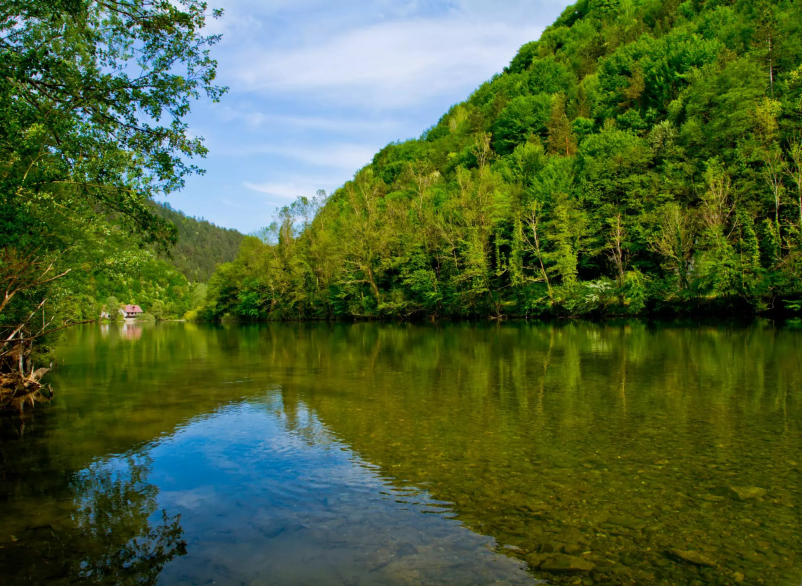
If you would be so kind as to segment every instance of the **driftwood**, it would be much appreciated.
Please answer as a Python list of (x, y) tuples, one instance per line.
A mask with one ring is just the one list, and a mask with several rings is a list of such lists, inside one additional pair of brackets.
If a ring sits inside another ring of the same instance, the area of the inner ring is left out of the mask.
[(36, 403), (49, 402), (53, 396), (52, 387), (42, 383), (41, 379), (51, 370), (48, 368), (39, 368), (25, 376), (17, 372), (0, 374), (0, 411), (14, 410), (23, 411), (28, 403), (32, 408)]
[(50, 372), (51, 368), (33, 368), (33, 356), (35, 336), (24, 338), (21, 334), (17, 339), (0, 341), (0, 412), (13, 410), (22, 412), (28, 404), (32, 407), (38, 402), (49, 402), (53, 394), (51, 387), (42, 382), (43, 377)]
[[(59, 257), (44, 258), (35, 251), (19, 251), (12, 248), (0, 249), (0, 319), (0, 345), (0, 411), (15, 410), (22, 411), (28, 403), (32, 407), (38, 402), (48, 402), (52, 396), (52, 389), (40, 381), (49, 372), (49, 368), (33, 368), (33, 352), (46, 337), (58, 331), (76, 325), (65, 321), (58, 325), (55, 312), (47, 317), (45, 307), (48, 300), (46, 294), (48, 287), (55, 281), (65, 276), (70, 270), (60, 271), (55, 268)], [(2, 315), (12, 307), (12, 303), (26, 295), (38, 300), (26, 312), (13, 321)], [(41, 314), (41, 327), (39, 320)]]

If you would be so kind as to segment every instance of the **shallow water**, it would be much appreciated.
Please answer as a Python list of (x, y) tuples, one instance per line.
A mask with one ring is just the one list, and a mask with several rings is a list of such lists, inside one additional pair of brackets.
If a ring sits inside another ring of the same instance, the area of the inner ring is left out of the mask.
[(7, 584), (537, 584), (762, 584), (798, 586), (802, 580), (802, 331), (765, 323), (720, 327), (569, 323), (553, 325), (534, 324), (418, 326), (369, 324), (337, 325), (198, 326), (187, 324), (87, 327), (71, 331), (57, 355), (61, 365), (53, 379), (58, 399), (23, 418), (0, 419), (0, 582)]

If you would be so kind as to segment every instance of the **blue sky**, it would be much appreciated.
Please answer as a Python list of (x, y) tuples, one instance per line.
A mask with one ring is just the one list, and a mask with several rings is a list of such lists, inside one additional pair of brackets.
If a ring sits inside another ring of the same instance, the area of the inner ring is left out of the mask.
[(211, 153), (201, 164), (208, 174), (189, 179), (184, 190), (166, 199), (175, 209), (248, 233), (269, 224), (276, 208), (292, 201), (299, 195), (313, 196), (319, 188), (329, 192), (343, 184), (381, 148), (391, 142), (419, 136), (455, 103), (464, 100), (475, 88), (505, 67), (523, 43), (536, 39), (570, 2), (563, 0), (211, 0), (210, 6), (225, 8), (225, 17), (210, 24), (209, 32), (222, 33), (224, 38), (212, 51), (219, 62), (219, 82), (231, 88), (220, 103), (197, 102), (188, 120), (192, 134), (203, 136)]

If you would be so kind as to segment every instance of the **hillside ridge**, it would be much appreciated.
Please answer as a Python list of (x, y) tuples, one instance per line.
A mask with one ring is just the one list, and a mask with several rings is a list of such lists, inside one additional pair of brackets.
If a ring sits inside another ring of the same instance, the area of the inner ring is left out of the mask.
[(583, 0), (570, 7), (536, 40), (523, 46), (507, 68), (454, 107), (418, 139), (389, 144), (328, 199), (301, 199), (277, 212), (276, 222), (258, 238), (245, 238), (235, 261), (220, 266), (210, 282), (205, 312), (208, 317), (234, 316), (257, 319), (320, 319), (338, 317), (492, 318), (706, 311), (753, 313), (776, 309), (798, 311), (802, 305), (802, 29), (799, 1), (691, 0)]
[(205, 219), (187, 215), (182, 211), (173, 209), (168, 202), (154, 202), (154, 207), (158, 215), (174, 224), (178, 230), (178, 240), (169, 255), (164, 255), (165, 259), (182, 273), (189, 281), (205, 283), (210, 278), (218, 264), (230, 262), (236, 258), (239, 246), (245, 236), (235, 229), (223, 228)]

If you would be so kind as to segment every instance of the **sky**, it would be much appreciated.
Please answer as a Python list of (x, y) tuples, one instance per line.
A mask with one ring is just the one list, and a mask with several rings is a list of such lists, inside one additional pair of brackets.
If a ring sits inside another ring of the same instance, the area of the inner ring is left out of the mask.
[(188, 179), (185, 189), (166, 198), (173, 208), (249, 234), (271, 223), (276, 208), (290, 203), (298, 196), (312, 197), (320, 188), (329, 193), (343, 184), (388, 143), (418, 137), (448, 110), (508, 64), (522, 44), (536, 39), (570, 2), (557, 0), (209, 0), (210, 7), (225, 9), (223, 18), (210, 22), (207, 33), (224, 35), (212, 52), (218, 63), (218, 82), (230, 88), (218, 105), (206, 100), (196, 102), (187, 120), (192, 135), (204, 137), (210, 155), (199, 163), (207, 174)]

